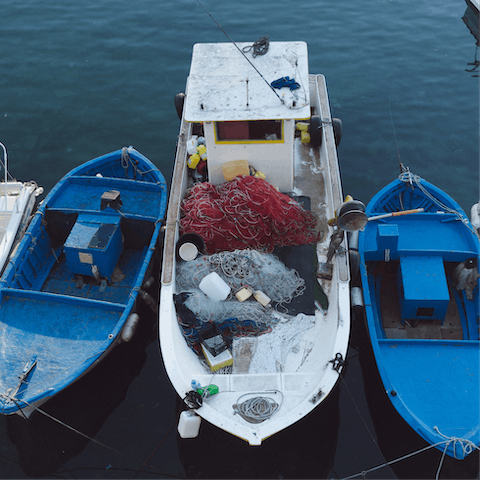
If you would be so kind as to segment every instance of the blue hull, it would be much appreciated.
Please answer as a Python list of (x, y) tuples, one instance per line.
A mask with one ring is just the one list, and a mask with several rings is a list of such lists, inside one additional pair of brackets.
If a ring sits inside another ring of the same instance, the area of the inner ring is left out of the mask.
[(73, 170), (60, 180), (42, 203), (0, 281), (0, 413), (5, 414), (29, 412), (75, 381), (90, 369), (122, 339), (122, 332), (130, 315), (135, 312), (138, 295), (152, 262), (166, 210), (167, 188), (163, 174), (145, 157), (130, 146), (92, 160)]
[[(405, 179), (392, 182), (373, 197), (366, 209), (369, 220), (365, 228), (359, 235), (360, 268), (367, 324), (376, 363), (386, 392), (395, 409), (412, 428), (430, 444), (454, 458), (462, 459), (480, 446), (479, 371), (480, 359), (478, 318), (480, 314), (479, 283), (478, 279), (479, 241), (467, 217), (458, 204), (441, 190), (420, 178), (409, 174)], [(468, 289), (459, 280), (459, 271), (472, 272), (473, 280)], [(370, 217), (421, 208), (422, 212), (391, 216), (375, 220)], [(465, 270), (463, 262), (475, 266)]]

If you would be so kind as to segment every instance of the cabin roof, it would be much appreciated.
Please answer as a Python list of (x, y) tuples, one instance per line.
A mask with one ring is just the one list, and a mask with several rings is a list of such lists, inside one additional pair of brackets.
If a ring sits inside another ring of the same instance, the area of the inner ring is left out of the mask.
[[(308, 55), (306, 42), (270, 42), (267, 53), (253, 57), (252, 50), (243, 54), (239, 51), (247, 47), (251, 47), (254, 43), (229, 43), (194, 44), (190, 73), (187, 83), (187, 93), (185, 103), (185, 120), (190, 122), (280, 119), (302, 119), (310, 117), (308, 73)], [(299, 83), (300, 88), (292, 91), (287, 87), (273, 90), (269, 84), (274, 81), (287, 76)]]

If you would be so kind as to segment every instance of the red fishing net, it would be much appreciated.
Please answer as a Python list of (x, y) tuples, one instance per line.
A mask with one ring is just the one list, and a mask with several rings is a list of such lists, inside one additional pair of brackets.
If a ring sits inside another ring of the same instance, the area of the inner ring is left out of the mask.
[(288, 196), (278, 192), (274, 187), (264, 180), (251, 176), (239, 176), (229, 182), (216, 186), (207, 182), (199, 183), (192, 188), (182, 203), (183, 216), (180, 222), (180, 234), (195, 233), (203, 237), (208, 255), (221, 251), (250, 248), (271, 252), (275, 245), (286, 246), (306, 244), (318, 241), (320, 236), (317, 226), (317, 216), (306, 210), (297, 202)]

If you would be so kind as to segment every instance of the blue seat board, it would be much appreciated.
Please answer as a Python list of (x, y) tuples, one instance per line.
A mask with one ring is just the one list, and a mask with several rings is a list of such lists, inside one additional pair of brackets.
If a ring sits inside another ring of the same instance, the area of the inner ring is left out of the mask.
[[(122, 182), (115, 181), (105, 185), (105, 179), (93, 177), (85, 180), (75, 179), (70, 181), (71, 188), (67, 188), (62, 191), (48, 207), (52, 209), (65, 210), (98, 211), (100, 208), (100, 200), (103, 193), (116, 187), (120, 190), (122, 203), (121, 212), (125, 215), (140, 215), (154, 219), (158, 217), (159, 212), (162, 207), (162, 191), (157, 189), (150, 191), (150, 188), (141, 190), (141, 195), (139, 195), (140, 185), (135, 188), (128, 187)], [(107, 207), (106, 212), (115, 213), (113, 209)]]

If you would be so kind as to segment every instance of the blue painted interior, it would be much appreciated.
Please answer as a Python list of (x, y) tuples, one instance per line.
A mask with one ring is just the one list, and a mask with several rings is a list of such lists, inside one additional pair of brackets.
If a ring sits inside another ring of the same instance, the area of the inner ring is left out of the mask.
[[(360, 267), (368, 328), (378, 369), (386, 391), (392, 403), (405, 420), (429, 443), (435, 444), (445, 439), (434, 429), (435, 425), (444, 435), (466, 439), (478, 446), (480, 442), (479, 383), (480, 350), (479, 333), (480, 300), (478, 279), (472, 299), (468, 299), (464, 291), (456, 291), (450, 273), (456, 265), (470, 258), (480, 259), (479, 240), (465, 214), (458, 204), (446, 194), (428, 182), (421, 180), (423, 187), (444, 205), (458, 212), (462, 219), (435, 203), (416, 186), (396, 180), (377, 193), (366, 207), (368, 217), (424, 207), (425, 212), (370, 220), (359, 236)], [(419, 319), (444, 320), (451, 292), (461, 321), (463, 341), (433, 338), (409, 338), (387, 339), (382, 322), (380, 304), (385, 260), (388, 260), (388, 267), (396, 276), (402, 320)], [(454, 453), (453, 444), (448, 447), (447, 454), (463, 458), (464, 453), (457, 448)], [(414, 315), (419, 307), (424, 309), (428, 316)]]
[[(138, 152), (129, 148), (129, 155), (133, 161), (126, 165), (121, 160), (122, 149), (95, 159), (75, 169), (64, 177), (52, 190), (39, 208), (16, 252), (0, 281), (0, 413), (8, 414), (53, 395), (70, 384), (94, 365), (115, 343), (129, 314), (135, 311), (135, 302), (155, 250), (166, 208), (167, 190), (164, 177), (152, 163)], [(90, 273), (90, 267), (84, 272), (78, 262), (67, 261), (66, 253), (77, 247), (88, 253), (104, 255), (97, 261), (108, 266), (103, 270), (104, 286)], [(123, 204), (118, 212), (110, 207), (100, 209), (102, 193), (111, 190), (119, 190)], [(13, 397), (24, 367), (34, 357), (37, 363)], [(116, 265), (125, 277), (114, 284), (109, 277)], [(92, 240), (91, 222), (108, 227)]]

